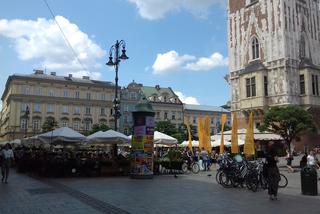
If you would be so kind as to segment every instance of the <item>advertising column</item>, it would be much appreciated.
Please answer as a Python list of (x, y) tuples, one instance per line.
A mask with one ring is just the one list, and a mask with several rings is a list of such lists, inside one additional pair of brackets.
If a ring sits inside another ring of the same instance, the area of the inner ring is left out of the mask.
[(152, 107), (149, 103), (141, 103), (136, 106), (136, 110), (133, 114), (133, 119), (134, 123), (133, 128), (132, 144), (131, 157), (132, 162), (131, 165), (131, 178), (153, 178), (153, 163), (154, 141), (153, 143), (154, 137), (154, 129), (155, 125), (154, 116), (155, 114)]

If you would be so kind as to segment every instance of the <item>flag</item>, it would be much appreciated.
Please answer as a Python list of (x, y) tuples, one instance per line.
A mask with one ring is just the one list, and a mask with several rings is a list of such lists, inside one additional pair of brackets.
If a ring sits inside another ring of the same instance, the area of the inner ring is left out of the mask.
[(201, 115), (199, 115), (198, 120), (198, 134), (199, 142), (199, 146), (200, 152), (204, 146), (203, 143), (203, 120)]
[(244, 148), (244, 153), (247, 155), (254, 155), (255, 153), (254, 140), (253, 123), (253, 114), (251, 111), (249, 118), (249, 122), (248, 127), (246, 131), (245, 141)]
[(238, 130), (237, 113), (235, 112), (233, 112), (233, 119), (232, 128), (231, 145), (231, 153), (235, 154), (239, 153), (238, 140)]
[(222, 114), (221, 117), (221, 139), (220, 150), (220, 154), (223, 154), (224, 152), (224, 125), (227, 119), (227, 115), (226, 114)]
[(206, 117), (205, 115), (204, 134), (205, 132), (204, 136), (204, 140), (205, 138), (204, 143), (205, 141), (204, 146), (205, 148), (210, 154), (212, 150), (211, 143), (211, 120), (210, 116), (207, 115)]
[(185, 118), (185, 123), (187, 127), (188, 133), (188, 146), (191, 152), (192, 151), (193, 153), (192, 144), (191, 130), (190, 125), (189, 118)]

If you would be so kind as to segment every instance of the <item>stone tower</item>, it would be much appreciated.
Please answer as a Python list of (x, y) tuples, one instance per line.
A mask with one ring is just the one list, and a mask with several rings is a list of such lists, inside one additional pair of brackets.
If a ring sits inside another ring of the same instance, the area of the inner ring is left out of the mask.
[(232, 93), (231, 110), (238, 112), (239, 118), (239, 126), (245, 127), (246, 119), (251, 111), (254, 111), (256, 125), (259, 124), (266, 109), (272, 106), (283, 105), (298, 105), (303, 106), (319, 116), (320, 98), (319, 88), (320, 74), (320, 10), (319, 0), (228, 0), (228, 39), (231, 93)]

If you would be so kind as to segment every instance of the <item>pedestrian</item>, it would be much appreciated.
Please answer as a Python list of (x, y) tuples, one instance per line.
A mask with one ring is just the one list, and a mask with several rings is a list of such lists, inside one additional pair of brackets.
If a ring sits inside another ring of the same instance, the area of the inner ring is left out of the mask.
[(214, 166), (215, 169), (216, 167), (216, 166), (218, 155), (216, 151), (214, 150), (212, 150), (211, 157), (211, 162)]
[(289, 150), (287, 148), (286, 152), (286, 156), (287, 164), (288, 172), (291, 173), (289, 172), (293, 173), (294, 171), (294, 169), (292, 167), (292, 163), (293, 157)]
[(14, 159), (14, 156), (12, 148), (10, 144), (8, 143), (7, 143), (4, 148), (1, 152), (2, 157), (3, 161), (2, 166), (2, 183), (7, 183), (8, 181), (9, 170), (11, 165), (11, 163)]
[(306, 152), (303, 157), (301, 159), (300, 163), (300, 167), (301, 169), (306, 166), (307, 166), (307, 158), (308, 154)]
[(317, 161), (315, 157), (314, 151), (312, 149), (307, 157), (307, 165), (310, 167), (317, 168), (319, 167)]
[(268, 189), (269, 199), (272, 200), (278, 200), (277, 193), (278, 195), (278, 184), (280, 180), (280, 175), (279, 170), (277, 166), (278, 158), (275, 151), (271, 150), (268, 154), (266, 160), (266, 166), (265, 166), (268, 185)]
[(203, 147), (202, 150), (200, 154), (203, 164), (204, 170), (205, 171), (209, 170), (209, 163), (208, 165), (209, 157), (208, 153)]

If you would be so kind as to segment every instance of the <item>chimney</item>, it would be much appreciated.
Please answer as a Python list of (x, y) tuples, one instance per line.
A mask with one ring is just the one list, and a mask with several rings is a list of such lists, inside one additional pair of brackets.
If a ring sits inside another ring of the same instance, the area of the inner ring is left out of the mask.
[(42, 74), (43, 76), (44, 72), (43, 70), (34, 69), (33, 72), (34, 70), (34, 74), (38, 75)]
[(82, 78), (86, 80), (89, 80), (91, 78), (88, 76), (83, 76)]
[(71, 78), (72, 78), (72, 74), (69, 74), (68, 77)]
[(51, 72), (50, 75), (55, 76), (56, 76), (56, 72)]

